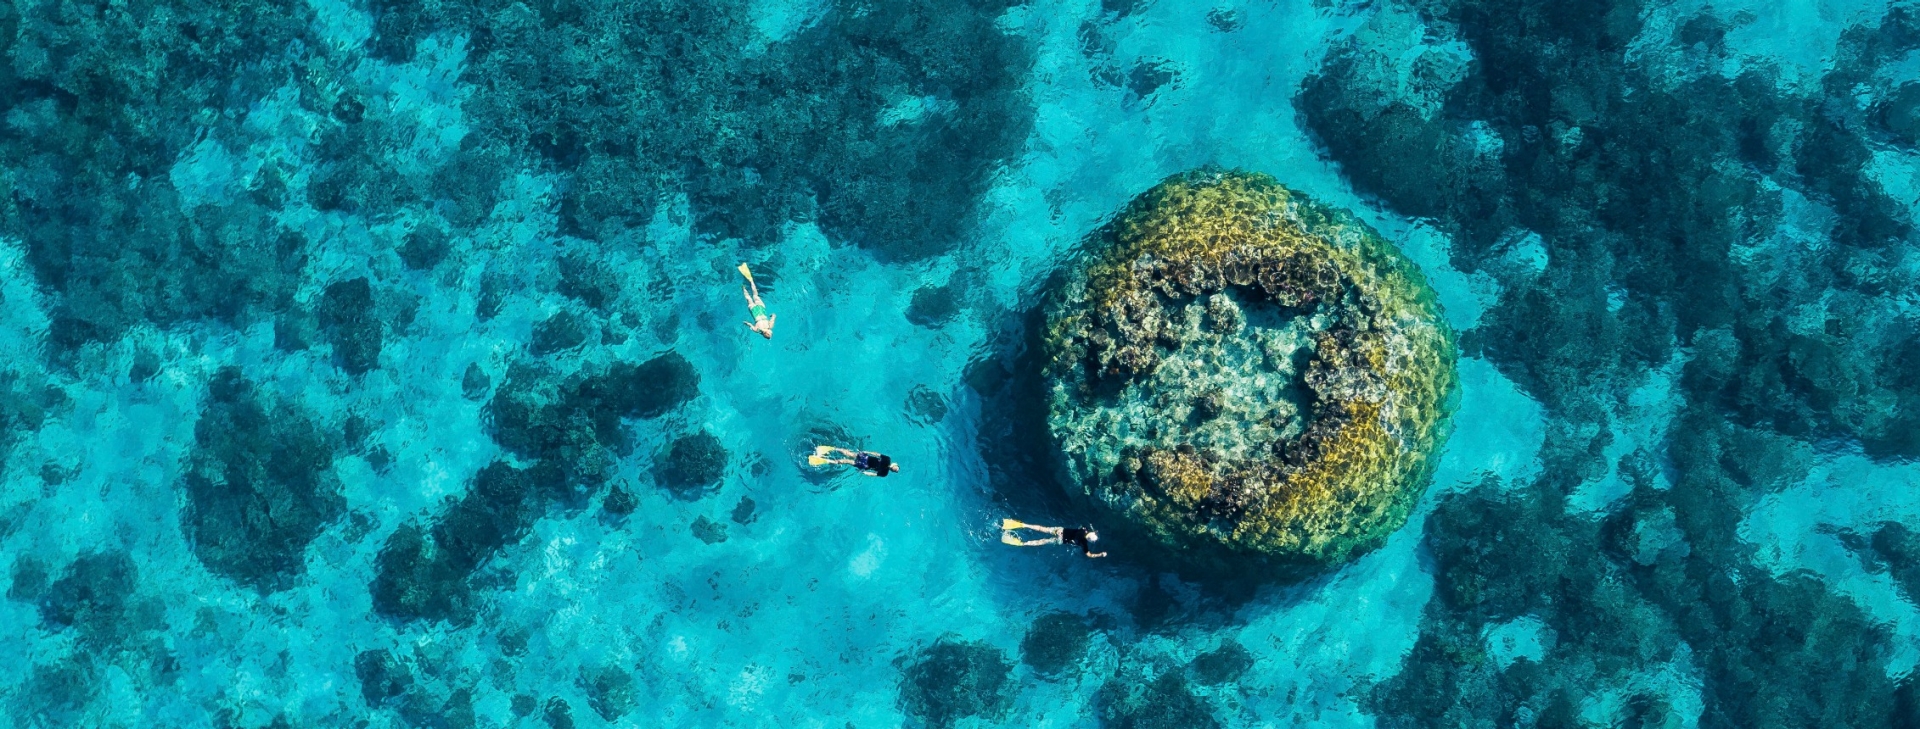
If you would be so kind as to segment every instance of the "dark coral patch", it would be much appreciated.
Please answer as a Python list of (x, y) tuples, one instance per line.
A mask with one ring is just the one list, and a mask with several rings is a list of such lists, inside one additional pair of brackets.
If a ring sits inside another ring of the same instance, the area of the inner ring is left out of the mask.
[(559, 263), (560, 282), (558, 290), (561, 294), (574, 298), (591, 307), (602, 310), (620, 296), (620, 285), (613, 270), (605, 263), (596, 258), (578, 255), (563, 257)]
[(561, 495), (565, 483), (557, 469), (541, 464), (523, 470), (504, 463), (494, 463), (479, 471), (466, 495), (457, 500), (431, 527), (404, 524), (389, 537), (376, 559), (376, 575), (370, 587), (375, 611), (395, 618), (464, 621), (471, 619), (476, 599), (470, 577), (503, 547), (518, 541)]
[(0, 455), (4, 455), (23, 434), (37, 431), (45, 420), (50, 409), (64, 403), (67, 398), (64, 392), (51, 386), (35, 387), (23, 382), (15, 374), (10, 373), (0, 373)]
[(915, 655), (903, 671), (900, 684), (900, 701), (902, 709), (909, 715), (918, 718), (934, 729), (945, 729), (968, 717), (977, 717), (991, 721), (999, 721), (1010, 702), (1008, 691), (1012, 666), (1001, 651), (985, 643), (965, 642), (944, 638)]
[(1872, 551), (1894, 580), (1906, 594), (1909, 600), (1920, 601), (1920, 531), (1907, 525), (1896, 522), (1885, 522), (1874, 531), (1869, 543)]
[(83, 554), (69, 565), (62, 576), (48, 585), (39, 598), (39, 610), (43, 620), (54, 629), (75, 628), (86, 643), (96, 646), (111, 646), (140, 631), (151, 627), (158, 621), (157, 606), (135, 599), (139, 576), (137, 568), (130, 557), (122, 551)]
[(1076, 666), (1083, 660), (1091, 642), (1092, 632), (1083, 617), (1069, 613), (1056, 612), (1045, 614), (1035, 619), (1020, 643), (1020, 660), (1044, 676), (1057, 676)]
[(933, 328), (941, 327), (959, 313), (961, 308), (960, 293), (954, 284), (942, 286), (928, 286), (915, 290), (905, 314), (908, 321), (918, 326)]
[(354, 659), (354, 672), (360, 684), (362, 697), (369, 707), (378, 707), (405, 694), (411, 688), (413, 680), (410, 672), (396, 660), (390, 651), (385, 648), (360, 652)]
[(332, 347), (335, 360), (344, 370), (352, 374), (362, 374), (378, 367), (383, 344), (384, 326), (374, 300), (369, 280), (363, 277), (332, 283), (324, 290), (316, 317), (318, 324)]
[[(1901, 7), (1841, 35), (1835, 66), (1808, 98), (1781, 90), (1766, 65), (1749, 66), (1734, 78), (1711, 72), (1668, 80), (1659, 64), (1641, 64), (1627, 49), (1646, 28), (1640, 2), (1553, 4), (1521, 0), (1461, 1), (1420, 5), (1417, 23), (1464, 43), (1473, 57), (1440, 74), (1395, 66), (1394, 58), (1448, 58), (1447, 52), (1414, 52), (1397, 34), (1365, 29), (1331, 53), (1296, 101), (1303, 118), (1357, 186), (1409, 216), (1433, 219), (1455, 237), (1455, 264), (1499, 275), (1508, 290), (1477, 334), (1481, 351), (1555, 411), (1585, 409), (1595, 387), (1626, 388), (1641, 373), (1671, 358), (1676, 344), (1727, 346), (1738, 376), (1691, 388), (1751, 423), (1802, 436), (1855, 438), (1873, 455), (1920, 455), (1920, 408), (1891, 405), (1920, 402), (1920, 380), (1913, 377), (1910, 324), (1882, 315), (1888, 271), (1873, 263), (1889, 243), (1913, 235), (1900, 205), (1870, 178), (1874, 130), (1854, 111), (1863, 92), (1880, 96), (1874, 118), (1897, 125), (1902, 105), (1919, 91), (1875, 79), (1875, 71), (1913, 49), (1920, 15)], [(1743, 261), (1742, 247), (1804, 224), (1834, 244), (1792, 260)], [(1673, 41), (1717, 57), (1718, 20), (1705, 15), (1684, 21)], [(1818, 222), (1791, 220), (1794, 194), (1832, 211)], [(1820, 306), (1825, 321), (1795, 325), (1789, 312)], [(1538, 246), (1533, 265), (1512, 265), (1521, 243)], [(1412, 96), (1382, 91), (1410, 85), (1426, 89)]]
[[(1815, 442), (1852, 441), (1874, 458), (1908, 458), (1920, 451), (1911, 321), (1886, 315), (1894, 272), (1880, 262), (1891, 241), (1912, 240), (1911, 220), (1871, 177), (1874, 150), (1898, 138), (1907, 91), (1882, 71), (1920, 45), (1920, 16), (1901, 6), (1842, 33), (1819, 82), (1785, 90), (1767, 61), (1732, 65), (1730, 25), (1709, 10), (1662, 28), (1645, 2), (1455, 1), (1390, 5), (1330, 54), (1296, 101), (1302, 116), (1359, 190), (1451, 234), (1455, 265), (1495, 277), (1505, 291), (1474, 332), (1472, 348), (1545, 405), (1550, 418), (1541, 475), (1522, 484), (1487, 483), (1441, 500), (1425, 540), (1435, 563), (1436, 591), (1407, 667), (1373, 693), (1383, 726), (1454, 726), (1501, 716), (1547, 724), (1592, 721), (1629, 726), (1679, 723), (1682, 703), (1699, 701), (1702, 726), (1886, 726), (1902, 690), (1886, 679), (1885, 629), (1803, 571), (1774, 576), (1743, 538), (1740, 525), (1757, 499), (1806, 478)], [(1669, 399), (1681, 408), (1666, 441), (1612, 462), (1618, 404), (1666, 363), (1684, 363)], [(1591, 685), (1624, 683), (1682, 660), (1702, 678), (1698, 695), (1642, 687), (1608, 718), (1583, 717)], [(1543, 625), (1543, 655), (1504, 668), (1488, 656), (1484, 631), (1523, 617)], [(1569, 508), (1568, 495), (1615, 467), (1634, 487), (1600, 523)], [(1895, 548), (1884, 538), (1852, 536), (1863, 557)], [(1777, 243), (1787, 229), (1818, 243)]]
[(570, 311), (561, 311), (534, 325), (528, 348), (530, 354), (537, 357), (577, 349), (587, 342), (589, 328), (592, 324)]
[(1176, 673), (1168, 672), (1150, 682), (1142, 683), (1118, 679), (1109, 682), (1102, 687), (1097, 697), (1103, 726), (1118, 729), (1207, 729), (1220, 726), (1205, 703), (1193, 693), (1187, 682)]
[(558, 381), (544, 369), (523, 365), (513, 367), (488, 406), (487, 418), (492, 437), (502, 446), (525, 457), (552, 460), (575, 479), (593, 486), (605, 481), (615, 459), (629, 447), (622, 425), (624, 418), (656, 418), (697, 396), (700, 379), (690, 363), (677, 353), (669, 352), (637, 365), (621, 362), (595, 374), (582, 374)]
[(448, 234), (432, 224), (422, 224), (407, 233), (397, 252), (404, 265), (411, 269), (420, 270), (432, 269), (445, 259), (452, 250), (452, 243)]
[(1215, 686), (1239, 680), (1242, 675), (1253, 666), (1254, 660), (1252, 655), (1246, 648), (1230, 638), (1213, 650), (1195, 657), (1190, 667), (1193, 677), (1201, 684)]
[[(704, 233), (770, 243), (790, 221), (815, 220), (836, 236), (893, 257), (922, 258), (948, 249), (963, 235), (998, 163), (1019, 152), (1033, 118), (1022, 80), (1032, 59), (1024, 41), (995, 24), (1001, 7), (954, 0), (883, 0), (853, 12), (828, 12), (771, 45), (746, 2), (610, 5), (565, 2), (526, 7), (518, 3), (490, 0), (477, 3), (432, 2), (380, 10), (381, 53), (403, 56), (428, 27), (474, 38), (467, 74), (484, 79), (468, 109), (479, 139), (507, 141), (479, 144), (473, 156), (521, 153), (570, 176), (559, 206), (562, 232), (591, 240), (646, 221), (667, 189), (688, 191), (696, 225)], [(482, 161), (457, 177), (476, 177), (472, 183), (449, 184), (443, 196), (485, 210), (498, 185)], [(754, 119), (753, 133), (738, 133), (740, 119)]]
[(325, 432), (298, 407), (261, 392), (235, 368), (225, 368), (214, 375), (195, 432), (195, 441), (183, 480), (187, 498), (181, 521), (195, 556), (212, 571), (260, 590), (281, 589), (304, 570), (304, 550), (325, 526), (341, 514), (344, 506), (332, 468), (338, 437)]
[(716, 488), (725, 474), (729, 454), (718, 437), (704, 429), (675, 439), (660, 457), (655, 473), (656, 484), (679, 498), (688, 499), (699, 498)]
[(270, 1), (215, 4), (157, 3), (86, 11), (47, 5), (6, 15), (9, 56), (18, 60), (0, 72), (0, 108), (10, 109), (10, 133), (0, 135), (0, 164), (15, 182), (0, 202), (0, 235), (25, 242), (28, 263), (53, 300), (51, 342), (62, 349), (118, 337), (129, 327), (148, 321), (162, 326), (209, 317), (241, 323), (287, 305), (302, 282), (305, 241), (283, 233), (273, 215), (274, 200), (253, 200), (241, 189), (218, 191), (206, 200), (193, 199), (172, 185), (168, 170), (196, 147), (241, 135), (247, 108), (295, 75), (290, 47), (312, 44), (313, 12), (305, 3)]
[(605, 721), (614, 722), (631, 712), (638, 704), (635, 682), (631, 672), (609, 664), (582, 677), (581, 685), (587, 696), (589, 706)]

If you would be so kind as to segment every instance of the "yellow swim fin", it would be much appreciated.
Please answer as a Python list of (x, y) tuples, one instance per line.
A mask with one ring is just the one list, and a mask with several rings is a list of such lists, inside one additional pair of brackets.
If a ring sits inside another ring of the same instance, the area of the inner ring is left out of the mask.
[(740, 263), (737, 268), (738, 271), (752, 284), (753, 278), (748, 265), (744, 263)]
[(1003, 532), (1001, 539), (1003, 543), (1014, 546), (1025, 546), (1022, 540), (1018, 537), (1010, 533)]
[(1028, 525), (1016, 520), (1008, 518), (1002, 520), (1001, 528), (1004, 530), (1012, 530), (1022, 528)]
[(833, 452), (834, 448), (830, 446), (821, 445), (817, 445), (814, 450), (814, 455), (821, 456), (825, 456), (829, 455)]
[(812, 466), (821, 466), (830, 464), (830, 460), (818, 454), (808, 456), (808, 463)]

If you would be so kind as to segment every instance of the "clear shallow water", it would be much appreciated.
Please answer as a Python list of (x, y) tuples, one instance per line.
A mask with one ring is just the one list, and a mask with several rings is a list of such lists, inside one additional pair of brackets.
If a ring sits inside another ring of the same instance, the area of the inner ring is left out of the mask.
[[(1775, 135), (1704, 164), (1763, 191), (1745, 206), (1706, 196), (1747, 227), (1680, 230), (1668, 258), (1586, 238), (1519, 215), (1492, 245), (1475, 225), (1363, 170), (1391, 138), (1327, 121), (1326, 108), (1398, 103), (1497, 156), (1570, 131), (1494, 115), (1455, 87), (1501, 74), (1471, 8), (1425, 18), (1399, 5), (1280, 3), (841, 8), (809, 3), (718, 7), (726, 29), (631, 21), (644, 38), (685, 31), (719, 51), (689, 53), (686, 77), (606, 70), (670, 84), (650, 108), (645, 86), (551, 99), (508, 92), (559, 86), (574, 66), (511, 77), (515, 64), (618, 14), (561, 4), (485, 9), (484, 22), (445, 6), (405, 24), (398, 9), (317, 2), (278, 9), (252, 45), (180, 51), (189, 31), (154, 23), (113, 62), (161, 67), (160, 84), (90, 98), (53, 28), (98, 28), (33, 11), (10, 48), (7, 235), (0, 243), (7, 462), (0, 526), (0, 647), (0, 697), (20, 726), (399, 726), (1386, 725), (1797, 726), (1814, 719), (1910, 727), (1918, 640), (1913, 447), (1866, 412), (1912, 406), (1912, 304), (1915, 147), (1887, 106), (1912, 79), (1909, 46), (1884, 3), (1761, 10), (1623, 5), (1634, 63), (1672, 84), (1778, 66)], [(995, 521), (1076, 522), (1084, 516), (1027, 469), (1045, 445), (1021, 386), (1026, 316), (1086, 232), (1161, 177), (1208, 163), (1259, 170), (1369, 221), (1421, 265), (1465, 343), (1456, 428), (1419, 512), (1384, 547), (1316, 580), (1226, 597), (1130, 562), (1000, 546)], [(514, 500), (510, 532), (461, 579), (477, 607), (448, 620), (380, 607), (375, 588), (403, 529), (448, 523), (489, 463), (582, 462), (616, 456), (578, 492)], [(512, 382), (565, 383), (673, 351), (699, 375), (697, 393), (578, 450), (503, 447), (493, 403)], [(887, 56), (910, 71), (849, 72), (842, 93), (872, 103), (812, 109), (814, 122), (790, 121), (794, 100), (756, 105), (756, 59), (798, 69), (858, 34), (932, 45), (1006, 41), (1000, 86), (929, 72), (935, 53)], [(672, 442), (711, 433), (731, 457), (712, 490), (688, 496), (655, 486)], [(904, 471), (885, 480), (809, 473), (799, 457), (823, 432), (894, 455)], [(190, 478), (234, 463), (267, 464), (260, 489), (213, 489), (273, 517), (255, 533), (209, 515), (228, 499), (194, 497)], [(1724, 359), (1763, 372), (1772, 351), (1789, 352), (1783, 410), (1768, 410), (1709, 365)], [(735, 263), (753, 263), (780, 326), (772, 343), (744, 331)], [(1791, 136), (1823, 113), (1868, 153), (1863, 182), (1818, 170), (1852, 148)], [(1662, 287), (1661, 277), (1709, 276), (1758, 318), (1746, 323)], [(1029, 631), (1061, 611), (1084, 620), (1086, 645), (1052, 632), (1074, 660), (1049, 672)], [(1604, 137), (1633, 133), (1627, 112), (1564, 100), (1539, 102)], [(1821, 78), (1861, 82), (1848, 113), (1817, 111)], [(1536, 207), (1586, 205), (1574, 190), (1641, 181), (1605, 170), (1583, 187), (1549, 189)], [(1814, 364), (1820, 346), (1845, 346), (1867, 372), (1848, 380)], [(880, 32), (853, 20), (887, 12), (952, 23)], [(225, 368), (252, 384), (229, 410), (212, 407)], [(1311, 76), (1348, 89), (1359, 102), (1301, 98)], [(551, 345), (559, 313), (584, 323), (580, 346)], [(1346, 75), (1324, 69), (1341, 52), (1378, 54)], [(1440, 177), (1419, 184), (1471, 199), (1492, 194)], [(215, 453), (230, 428), (273, 436)], [(733, 82), (748, 101), (680, 90)], [(1877, 215), (1890, 222), (1864, 236), (1839, 223)], [(1650, 234), (1611, 219), (1591, 224), (1628, 238)], [(110, 139), (148, 142), (138, 153), (87, 145)], [(1704, 97), (1697, 124), (1739, 127), (1715, 113)], [(317, 457), (288, 454), (308, 427)], [(1809, 54), (1803, 37), (1846, 51)], [(738, 147), (755, 128), (776, 141)], [(225, 563), (206, 544), (238, 544)], [(860, 151), (870, 137), (899, 157)]]

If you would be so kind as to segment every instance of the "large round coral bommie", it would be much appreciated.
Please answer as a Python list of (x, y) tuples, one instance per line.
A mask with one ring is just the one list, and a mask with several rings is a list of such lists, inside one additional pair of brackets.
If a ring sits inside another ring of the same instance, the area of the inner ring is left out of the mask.
[(1455, 348), (1430, 287), (1411, 262), (1364, 224), (1256, 173), (1203, 170), (1172, 177), (1138, 197), (1090, 239), (1086, 264), (1071, 271), (1049, 306), (1046, 339), (1050, 430), (1077, 487), (1168, 547), (1201, 560), (1239, 554), (1311, 568), (1336, 564), (1375, 546), (1405, 522), (1433, 469), (1455, 383)]

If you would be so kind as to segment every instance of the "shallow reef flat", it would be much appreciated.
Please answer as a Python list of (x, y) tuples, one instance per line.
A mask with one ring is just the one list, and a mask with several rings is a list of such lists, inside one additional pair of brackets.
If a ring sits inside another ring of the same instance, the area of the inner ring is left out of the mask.
[(1088, 239), (1086, 264), (1069, 273), (1049, 307), (1046, 336), (1051, 432), (1079, 489), (1179, 554), (1181, 561), (1205, 562), (1236, 553), (1302, 569), (1339, 564), (1380, 543), (1404, 522), (1431, 477), (1455, 388), (1455, 348), (1432, 289), (1413, 264), (1368, 226), (1260, 174), (1203, 169), (1174, 176), (1143, 193)]

